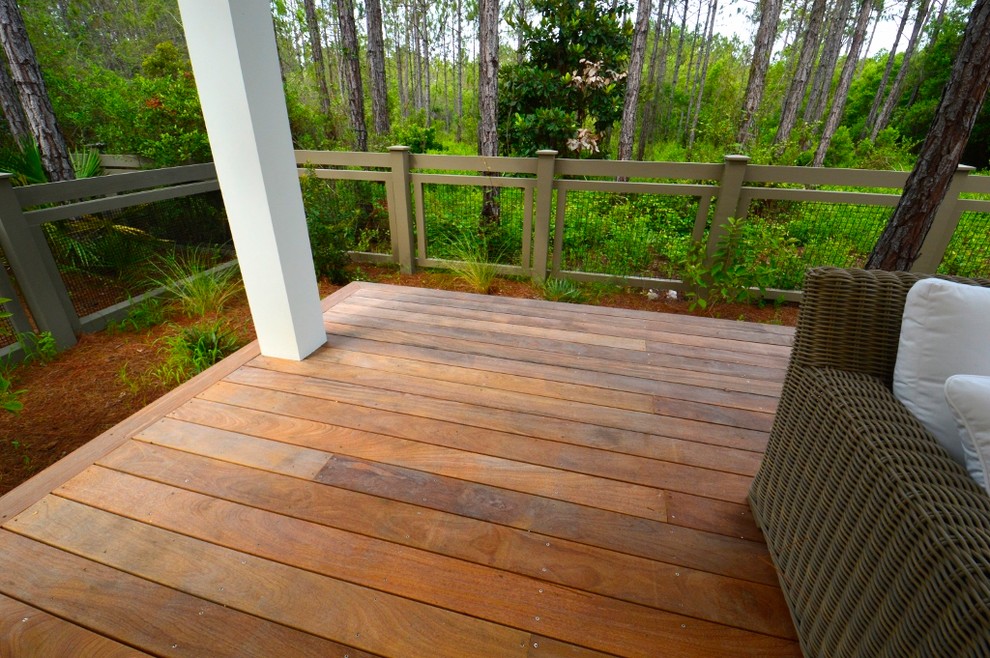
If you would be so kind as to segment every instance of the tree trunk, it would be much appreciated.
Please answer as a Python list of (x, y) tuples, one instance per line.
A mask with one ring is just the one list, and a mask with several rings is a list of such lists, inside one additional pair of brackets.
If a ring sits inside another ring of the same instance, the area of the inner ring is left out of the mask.
[(632, 158), (633, 144), (638, 106), (640, 88), (646, 45), (646, 39), (649, 28), (651, 5), (651, 0), (638, 0), (637, 17), (631, 49), (620, 134), (618, 150), (618, 158), (627, 160)]
[(385, 53), (382, 22), (382, 12), (380, 0), (366, 0), (366, 18), (368, 34), (368, 63), (371, 88), (372, 112), (375, 132), (379, 135), (387, 135), (390, 131), (390, 124), (387, 97), (387, 89), (385, 67)]
[(880, 131), (884, 129), (889, 124), (894, 108), (901, 96), (905, 80), (909, 69), (909, 65), (917, 46), (924, 26), (929, 15), (930, 5), (928, 0), (921, 0), (918, 9), (915, 22), (901, 64), (890, 91), (871, 130), (870, 139), (875, 141)]
[(804, 121), (809, 124), (814, 124), (820, 121), (827, 106), (834, 73), (842, 46), (851, 7), (851, 0), (842, 0), (832, 13), (828, 31), (825, 38), (819, 63), (815, 70), (808, 102), (805, 109)]
[(796, 69), (788, 90), (774, 143), (781, 147), (785, 146), (788, 139), (797, 122), (797, 118), (803, 102), (809, 79), (810, 72), (819, 48), (821, 31), (826, 5), (825, 0), (814, 0), (808, 22), (808, 27), (804, 34), (801, 50)]
[(915, 165), (905, 184), (903, 195), (868, 260), (867, 268), (890, 270), (908, 270), (917, 258), (924, 240), (950, 185), (990, 84), (990, 38), (990, 0), (976, 0), (936, 113)]
[(33, 48), (29, 40), (25, 25), (15, 0), (0, 0), (0, 39), (10, 67), (13, 80), (17, 88), (21, 106), (33, 137), (38, 145), (44, 170), (51, 181), (72, 180), (75, 176), (65, 141), (57, 122)]
[[(669, 12), (672, 7), (673, 3), (660, 0), (657, 9), (655, 35), (650, 59), (649, 74), (651, 81), (649, 86), (650, 96), (645, 105), (638, 141), (636, 159), (644, 160), (646, 144), (652, 137), (658, 112), (657, 105), (666, 75), (666, 67), (670, 38), (670, 29)], [(664, 45), (660, 48), (661, 40)]]
[(304, 12), (310, 39), (310, 44), (313, 60), (315, 75), (318, 85), (321, 109), (324, 115), (330, 114), (330, 100), (323, 54), (321, 32), (316, 11), (315, 0), (304, 0)]
[[(479, 104), (479, 156), (498, 156), (497, 112), (498, 42), (499, 14), (498, 0), (479, 0), (479, 78), (478, 82)], [(486, 235), (499, 223), (500, 215), (498, 188), (486, 187), (483, 192), (483, 203), (481, 215), (481, 231)]]
[(736, 139), (739, 144), (746, 145), (752, 140), (756, 117), (761, 104), (766, 84), (766, 77), (777, 32), (782, 4), (782, 0), (760, 0), (760, 20), (754, 43), (754, 47), (745, 96), (742, 115)]
[(462, 0), (457, 0), (456, 9), (457, 14), (456, 21), (456, 69), (457, 73), (456, 96), (456, 103), (455, 108), (457, 119), (455, 138), (458, 143), (462, 140), (463, 108), (463, 62), (464, 58), (463, 45), (462, 12)]
[(367, 132), (364, 114), (364, 97), (360, 66), (358, 42), (357, 38), (353, 4), (351, 0), (336, 0), (341, 39), (343, 51), (344, 69), (348, 92), (348, 107), (352, 127), (355, 132), (355, 147), (360, 151), (367, 151)]
[(689, 108), (691, 119), (688, 131), (687, 149), (689, 158), (696, 138), (697, 126), (699, 120), (710, 58), (714, 32), (714, 27), (717, 10), (717, 0), (710, 0), (709, 13), (705, 20), (707, 24), (704, 42), (702, 49), (702, 60), (698, 77), (697, 92), (693, 109)]
[(423, 29), (422, 46), (423, 44), (423, 58), (425, 73), (425, 95), (423, 106), (425, 109), (425, 123), (426, 127), (430, 127), (432, 120), (432, 81), (431, 70), (429, 20), (428, 10), (429, 6), (425, 0), (424, 0), (420, 16), (422, 21)]
[(664, 127), (664, 134), (669, 137), (670, 135), (670, 122), (679, 79), (680, 69), (683, 62), (683, 54), (688, 14), (689, 3), (688, 0), (684, 0), (684, 7), (682, 12), (678, 43), (672, 75), (672, 79), (669, 97), (666, 99), (665, 110), (661, 123)]
[(7, 68), (6, 57), (0, 63), (0, 104), (10, 132), (18, 146), (22, 149), (31, 138), (30, 129), (18, 96), (16, 87)]
[[(944, 20), (948, 0), (941, 0), (938, 15), (928, 37), (928, 43), (933, 44), (937, 42)], [(915, 83), (907, 105), (913, 105), (915, 101), (923, 83), (927, 78), (927, 58), (924, 58), (919, 73), (915, 78)]]
[(912, 0), (907, 0), (895, 37), (893, 45), (888, 55), (886, 66), (873, 101), (872, 105), (860, 136), (861, 139), (866, 137), (872, 133), (873, 126), (875, 125), (881, 104), (884, 98), (887, 86), (895, 60), (898, 45), (909, 16)]
[(859, 10), (849, 51), (845, 60), (830, 111), (823, 128), (821, 138), (813, 160), (813, 166), (820, 167), (824, 165), (824, 161), (832, 138), (841, 121), (848, 95), (865, 38), (866, 31), (873, 11), (873, 0), (862, 0)]

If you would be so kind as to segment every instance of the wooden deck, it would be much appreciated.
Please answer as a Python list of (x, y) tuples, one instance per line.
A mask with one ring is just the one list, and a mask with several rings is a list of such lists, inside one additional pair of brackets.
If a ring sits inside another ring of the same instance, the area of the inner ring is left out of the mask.
[(367, 284), (353, 284), (325, 300), (328, 345), (302, 363), (263, 358), (252, 345), (142, 411), (0, 500), (0, 655), (337, 656), (800, 656), (774, 569), (744, 500), (764, 448), (793, 335), (789, 328)]

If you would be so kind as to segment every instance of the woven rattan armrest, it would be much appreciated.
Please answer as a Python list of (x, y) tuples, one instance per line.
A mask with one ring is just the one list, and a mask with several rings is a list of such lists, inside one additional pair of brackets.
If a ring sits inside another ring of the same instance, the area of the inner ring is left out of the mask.
[(765, 458), (751, 490), (751, 506), (763, 529), (806, 656), (973, 656), (990, 654), (990, 497), (980, 490), (879, 380), (866, 374), (797, 366), (792, 367)]

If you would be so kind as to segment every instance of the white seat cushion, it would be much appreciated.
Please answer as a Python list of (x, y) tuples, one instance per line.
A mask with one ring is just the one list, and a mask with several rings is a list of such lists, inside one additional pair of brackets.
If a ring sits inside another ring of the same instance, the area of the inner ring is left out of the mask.
[(967, 375), (954, 375), (946, 381), (945, 394), (948, 405), (956, 421), (966, 460), (967, 469), (974, 480), (990, 493), (990, 377)]
[(990, 289), (929, 278), (917, 282), (907, 294), (893, 380), (893, 393), (936, 438), (954, 459), (965, 466), (965, 459), (955, 420), (945, 399), (945, 382), (949, 377), (959, 374), (990, 376)]

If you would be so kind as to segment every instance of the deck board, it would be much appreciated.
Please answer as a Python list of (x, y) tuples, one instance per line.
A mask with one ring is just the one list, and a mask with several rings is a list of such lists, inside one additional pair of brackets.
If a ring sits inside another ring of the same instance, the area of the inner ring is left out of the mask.
[(324, 301), (327, 345), (302, 363), (266, 358), (252, 346), (107, 433), (0, 501), (0, 625), (4, 655), (66, 655), (74, 643), (96, 655), (529, 656), (799, 656), (800, 652), (769, 556), (744, 500), (769, 432), (793, 333), (789, 328), (361, 283), (349, 286)]

